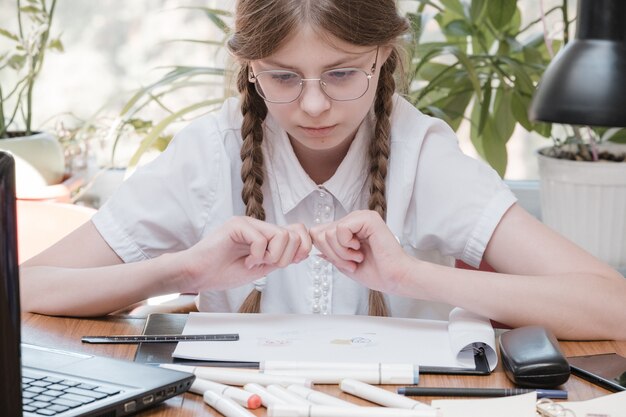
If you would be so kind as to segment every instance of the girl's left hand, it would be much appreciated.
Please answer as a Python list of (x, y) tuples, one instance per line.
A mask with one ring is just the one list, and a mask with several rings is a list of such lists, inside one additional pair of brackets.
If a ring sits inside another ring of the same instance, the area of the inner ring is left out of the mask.
[(313, 227), (309, 231), (314, 245), (318, 248), (324, 258), (331, 263), (344, 274), (372, 289), (392, 294), (400, 294), (399, 284), (404, 274), (407, 255), (405, 254), (398, 241), (377, 212), (373, 211), (355, 211), (338, 221)]

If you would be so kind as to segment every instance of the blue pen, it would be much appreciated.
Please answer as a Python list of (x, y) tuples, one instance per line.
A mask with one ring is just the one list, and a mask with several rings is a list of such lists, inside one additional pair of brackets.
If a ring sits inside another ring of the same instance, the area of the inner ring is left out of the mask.
[(446, 396), (469, 397), (501, 397), (525, 394), (531, 392), (536, 392), (538, 398), (567, 399), (569, 394), (564, 390), (536, 389), (510, 388), (451, 388), (443, 387), (439, 388), (435, 387), (399, 387), (396, 393), (407, 396)]

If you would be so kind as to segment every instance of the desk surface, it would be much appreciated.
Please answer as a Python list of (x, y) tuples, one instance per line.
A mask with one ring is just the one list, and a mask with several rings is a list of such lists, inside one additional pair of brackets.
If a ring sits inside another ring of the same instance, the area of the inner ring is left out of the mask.
[[(32, 314), (22, 314), (22, 342), (90, 353), (122, 359), (132, 360), (136, 350), (136, 345), (96, 345), (84, 344), (80, 342), (82, 335), (141, 334), (146, 319), (123, 317), (113, 317), (90, 319), (58, 318)], [(512, 383), (508, 380), (499, 364), (495, 371), (489, 376), (420, 375), (420, 387), (513, 387)], [(200, 396), (188, 393), (169, 400), (163, 405), (154, 408), (141, 414), (143, 416), (220, 416), (220, 414), (204, 404)], [(581, 355), (616, 352), (626, 357), (626, 341), (596, 341), (592, 342), (560, 342), (561, 346), (566, 356)], [(584, 400), (608, 394), (609, 391), (591, 384), (572, 375), (564, 387), (569, 393), (569, 400)], [(317, 389), (361, 405), (371, 405), (370, 403), (342, 393), (335, 385), (317, 385)], [(266, 416), (265, 409), (261, 408), (252, 412), (258, 416)], [(418, 399), (428, 403), (434, 398), (424, 397)], [(392, 390), (395, 386), (386, 386)]]

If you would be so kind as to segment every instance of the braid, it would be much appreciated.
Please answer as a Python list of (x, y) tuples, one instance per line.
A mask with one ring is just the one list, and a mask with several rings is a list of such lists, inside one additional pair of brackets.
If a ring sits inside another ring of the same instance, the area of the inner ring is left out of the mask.
[[(263, 206), (263, 199), (262, 186), (264, 177), (263, 156), (261, 145), (263, 140), (263, 129), (262, 124), (267, 114), (267, 108), (263, 100), (256, 92), (253, 85), (248, 81), (248, 66), (244, 65), (240, 70), (237, 81), (238, 90), (241, 95), (241, 109), (243, 116), (241, 131), (243, 142), (240, 154), (242, 162), (241, 177), (243, 182), (242, 199), (246, 207), (246, 215), (261, 220), (265, 220), (265, 212)], [(260, 310), (261, 292), (254, 288), (244, 301), (239, 309), (239, 313), (258, 313)]]
[[(370, 187), (369, 209), (377, 212), (382, 218), (386, 220), (386, 211), (385, 182), (390, 151), (390, 117), (392, 109), (392, 97), (395, 91), (394, 73), (399, 59), (395, 49), (381, 68), (374, 108), (376, 119), (375, 133), (369, 148), (370, 172), (369, 171)], [(370, 290), (369, 295), (369, 314), (376, 316), (389, 316), (388, 308), (381, 292)]]

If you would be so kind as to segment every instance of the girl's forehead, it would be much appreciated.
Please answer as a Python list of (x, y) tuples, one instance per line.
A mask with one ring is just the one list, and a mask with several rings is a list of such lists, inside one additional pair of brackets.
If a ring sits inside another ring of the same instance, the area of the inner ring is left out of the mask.
[(357, 59), (366, 53), (375, 49), (375, 47), (357, 45), (350, 43), (338, 38), (327, 32), (309, 25), (303, 25), (292, 32), (272, 54), (259, 61), (276, 64), (282, 64), (286, 66), (294, 66), (300, 63), (313, 62), (321, 66), (330, 65), (330, 63)]

